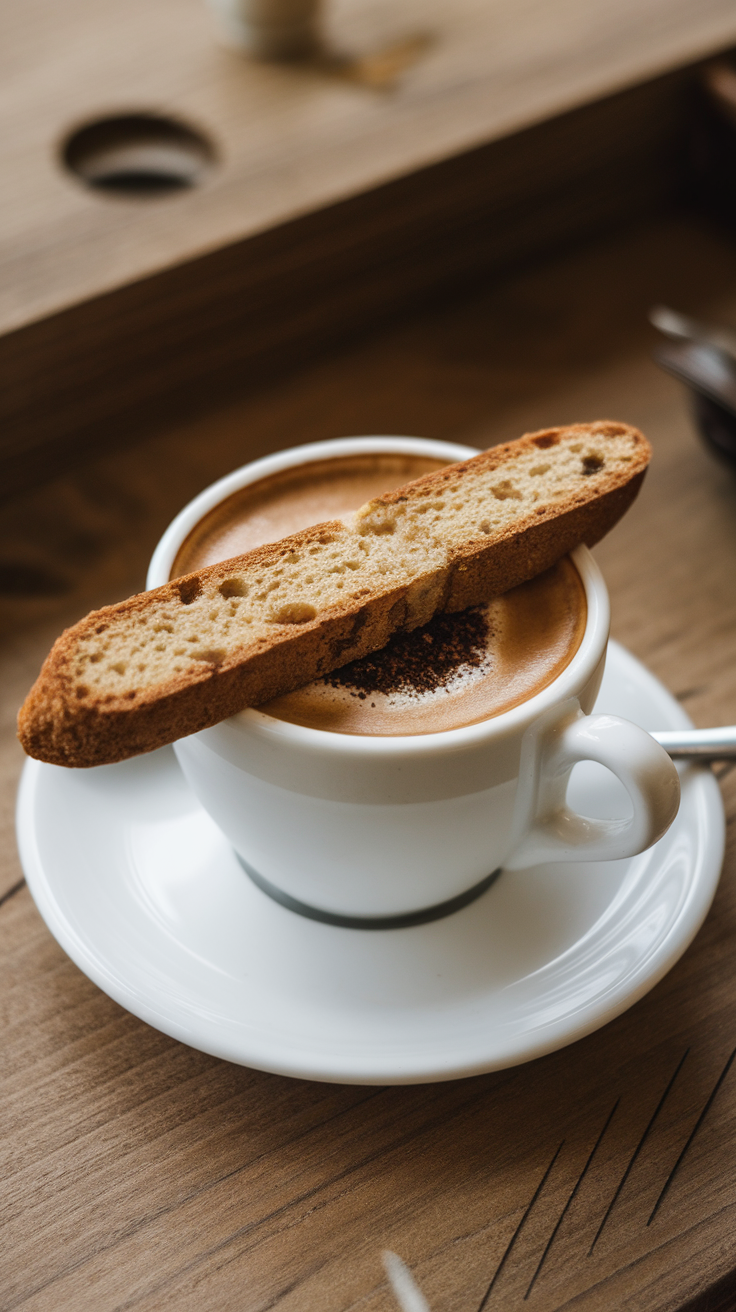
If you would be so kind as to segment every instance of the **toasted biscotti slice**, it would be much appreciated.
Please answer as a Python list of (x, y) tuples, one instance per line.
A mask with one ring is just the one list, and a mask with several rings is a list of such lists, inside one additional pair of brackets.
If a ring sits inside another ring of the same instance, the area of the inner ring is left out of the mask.
[(59, 637), (19, 714), (19, 737), (27, 753), (42, 760), (67, 766), (95, 766), (152, 750), (289, 691), (385, 645), (394, 633), (424, 624), (438, 611), (457, 611), (488, 600), (545, 570), (580, 543), (594, 544), (616, 523), (637, 494), (650, 456), (650, 446), (638, 431), (620, 423), (600, 422), (535, 433), (419, 479), (367, 503), (349, 521), (327, 522), (90, 614)]

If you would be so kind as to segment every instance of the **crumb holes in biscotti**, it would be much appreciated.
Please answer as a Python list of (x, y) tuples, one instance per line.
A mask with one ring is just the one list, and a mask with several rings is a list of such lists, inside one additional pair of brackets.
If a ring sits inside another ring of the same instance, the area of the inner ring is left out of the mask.
[(245, 597), (248, 592), (248, 586), (242, 578), (236, 577), (232, 577), (225, 580), (219, 585), (218, 590), (219, 594), (224, 598)]
[(213, 665), (220, 665), (225, 658), (227, 653), (224, 649), (213, 648), (192, 653), (193, 659)]
[(176, 584), (181, 602), (185, 605), (190, 605), (201, 595), (202, 587), (200, 580), (196, 576), (192, 576), (181, 580)]
[(76, 689), (76, 696), (78, 700), (82, 700), (89, 695), (89, 689), (83, 685), (79, 685)]
[(504, 500), (508, 499), (521, 500), (523, 495), (509, 480), (505, 480), (491, 488), (492, 495), (498, 500)]
[(589, 476), (599, 472), (604, 466), (605, 462), (603, 457), (598, 453), (593, 452), (584, 456), (582, 462), (582, 475)]
[(484, 534), (490, 534), (491, 530), (491, 525), (489, 520), (485, 519), (479, 523), (479, 527), (480, 531)]
[(534, 477), (541, 476), (547, 473), (551, 467), (549, 463), (544, 463), (533, 466), (529, 471), (529, 475)]
[(560, 440), (559, 435), (554, 433), (544, 433), (533, 439), (534, 445), (540, 449), (548, 449), (558, 444)]
[(126, 673), (127, 667), (126, 662), (120, 661), (111, 665), (111, 669), (118, 674), (122, 676)]
[(316, 618), (316, 610), (314, 606), (305, 602), (290, 602), (272, 610), (268, 618), (272, 623), (287, 624), (299, 624), (311, 621)]

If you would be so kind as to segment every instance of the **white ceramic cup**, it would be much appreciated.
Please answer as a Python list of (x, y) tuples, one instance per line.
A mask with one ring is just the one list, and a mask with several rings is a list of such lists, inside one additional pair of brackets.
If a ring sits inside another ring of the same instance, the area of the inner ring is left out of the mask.
[[(645, 730), (609, 714), (590, 714), (603, 674), (609, 629), (609, 602), (603, 578), (589, 551), (581, 546), (573, 554), (587, 597), (587, 622), (580, 648), (554, 682), (519, 706), (480, 723), (437, 733), (396, 737), (346, 735), (285, 723), (252, 708), (175, 744), (178, 760), (195, 794), (231, 842), (249, 874), (266, 891), (294, 909), (335, 923), (377, 926), (421, 922), (456, 909), (484, 890), (502, 867), (510, 871), (550, 861), (585, 861), (631, 857), (655, 843), (672, 823), (679, 805), (679, 780), (670, 758)], [(422, 439), (375, 437), (346, 439), (300, 447), (251, 463), (204, 491), (179, 514), (164, 535), (151, 561), (147, 587), (156, 587), (168, 581), (178, 549), (202, 516), (238, 489), (290, 467), (365, 452), (417, 454), (454, 462), (477, 454), (472, 448)], [(604, 765), (622, 782), (630, 798), (631, 814), (616, 820), (595, 820), (569, 810), (564, 799), (572, 766), (587, 759)]]

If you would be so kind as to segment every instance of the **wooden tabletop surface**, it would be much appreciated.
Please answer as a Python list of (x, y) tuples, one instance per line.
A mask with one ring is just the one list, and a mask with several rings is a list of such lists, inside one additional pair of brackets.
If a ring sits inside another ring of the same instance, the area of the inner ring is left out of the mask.
[[(54, 636), (88, 609), (140, 588), (151, 549), (174, 512), (201, 487), (247, 459), (296, 443), (354, 433), (415, 433), (486, 446), (540, 426), (601, 416), (639, 424), (654, 443), (655, 461), (636, 507), (597, 552), (613, 596), (613, 633), (667, 683), (699, 725), (736, 721), (736, 479), (698, 445), (679, 386), (655, 370), (645, 311), (654, 300), (736, 323), (736, 244), (690, 220), (668, 219), (608, 240), (398, 327), (245, 397), (236, 405), (86, 464), (0, 510), (2, 844), (0, 850), (1, 1197), (0, 1308), (32, 1312), (193, 1311), (387, 1312), (395, 1306), (379, 1257), (392, 1248), (411, 1266), (434, 1312), (529, 1308), (619, 1309), (732, 1308), (736, 1283), (736, 1071), (727, 1065), (736, 1044), (736, 897), (732, 819), (736, 805), (736, 773), (719, 770), (731, 841), (715, 906), (694, 943), (667, 977), (620, 1019), (569, 1048), (517, 1069), (445, 1084), (383, 1089), (314, 1084), (228, 1065), (167, 1038), (121, 1009), (82, 975), (45, 929), (22, 879), (13, 837), (14, 792), (23, 761), (13, 733), (14, 714)], [(645, 1223), (668, 1180), (667, 1195), (651, 1226)]]
[[(724, 50), (736, 42), (736, 12), (728, 0), (529, 0), (330, 0), (325, 6), (325, 34), (330, 55), (347, 57), (346, 67), (324, 60), (308, 65), (261, 65), (219, 47), (205, 0), (64, 0), (6, 0), (0, 9), (0, 171), (4, 183), (0, 222), (0, 335), (135, 281), (500, 137)], [(162, 114), (190, 124), (210, 140), (218, 161), (201, 185), (158, 198), (103, 194), (81, 184), (60, 162), (63, 143), (74, 128), (109, 116), (141, 112)], [(381, 81), (380, 70), (394, 67), (398, 75)]]

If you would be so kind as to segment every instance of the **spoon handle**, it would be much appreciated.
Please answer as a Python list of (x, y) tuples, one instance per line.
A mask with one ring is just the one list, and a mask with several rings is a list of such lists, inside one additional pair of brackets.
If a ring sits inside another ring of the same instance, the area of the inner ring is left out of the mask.
[(736, 357), (736, 334), (730, 329), (716, 325), (702, 323), (663, 305), (652, 306), (649, 315), (649, 319), (653, 326), (665, 335), (672, 338), (711, 345)]
[(696, 758), (702, 760), (721, 760), (736, 757), (736, 726), (725, 726), (717, 728), (652, 732), (652, 736), (668, 753), (673, 758)]

